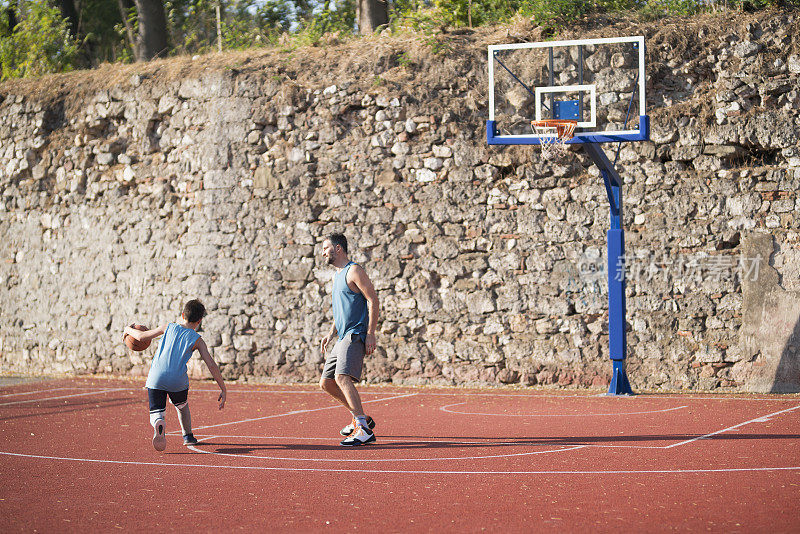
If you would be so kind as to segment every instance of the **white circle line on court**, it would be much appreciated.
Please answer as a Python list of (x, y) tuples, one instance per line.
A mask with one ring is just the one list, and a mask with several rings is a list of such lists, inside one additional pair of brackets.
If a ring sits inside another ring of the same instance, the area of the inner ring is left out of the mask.
[[(196, 452), (213, 455), (238, 458), (271, 460), (280, 461), (317, 462), (402, 462), (425, 461), (445, 461), (491, 459), (545, 454), (569, 451), (584, 448), (585, 444), (551, 450), (480, 456), (422, 458), (318, 458), (280, 457), (229, 453), (203, 450), (192, 446), (187, 447)], [(380, 450), (380, 444), (361, 446), (369, 450)], [(483, 443), (488, 446), (496, 445), (513, 444), (508, 442)], [(198, 441), (206, 441), (218, 437), (212, 436)], [(432, 443), (430, 442), (416, 442), (420, 443)]]
[(114, 464), (124, 466), (144, 466), (219, 469), (312, 472), (332, 472), (370, 474), (428, 474), (479, 475), (611, 475), (617, 474), (622, 475), (631, 474), (635, 475), (650, 474), (700, 474), (754, 472), (795, 471), (800, 471), (800, 466), (739, 468), (697, 469), (654, 470), (598, 470), (586, 471), (576, 470), (572, 471), (560, 470), (525, 471), (455, 471), (433, 470), (395, 470), (336, 468), (247, 466), (195, 464), (184, 464), (164, 462), (150, 462), (63, 457), (25, 454), (0, 451), (0, 455), (33, 459), (95, 463)]
[(451, 407), (467, 404), (467, 402), (461, 402), (447, 405), (439, 408), (442, 411), (449, 413), (464, 415), (489, 416), (494, 417), (590, 417), (613, 416), (624, 416), (662, 413), (687, 408), (687, 406), (681, 406), (657, 410), (630, 412), (602, 413), (566, 414), (562, 413), (550, 414), (515, 414), (493, 413), (469, 412), (452, 410)]

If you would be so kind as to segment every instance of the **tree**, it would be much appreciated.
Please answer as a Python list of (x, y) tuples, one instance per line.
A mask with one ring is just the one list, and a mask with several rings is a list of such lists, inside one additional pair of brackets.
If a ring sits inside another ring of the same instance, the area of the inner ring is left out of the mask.
[(136, 61), (146, 61), (158, 57), (163, 57), (168, 53), (167, 26), (163, 0), (135, 0), (138, 19), (138, 33), (136, 47)]
[[(120, 13), (130, 45), (136, 61), (147, 61), (154, 58), (166, 56), (169, 49), (166, 17), (163, 0), (117, 0)], [(132, 24), (131, 15), (134, 11), (136, 16), (134, 21), (138, 27), (138, 33)]]
[(358, 0), (357, 15), (358, 28), (361, 35), (367, 35), (373, 33), (380, 27), (388, 24), (389, 19), (388, 14), (388, 0)]
[(69, 23), (69, 27), (72, 34), (77, 37), (79, 34), (80, 17), (77, 9), (76, 8), (74, 0), (60, 0), (57, 2), (63, 15)]

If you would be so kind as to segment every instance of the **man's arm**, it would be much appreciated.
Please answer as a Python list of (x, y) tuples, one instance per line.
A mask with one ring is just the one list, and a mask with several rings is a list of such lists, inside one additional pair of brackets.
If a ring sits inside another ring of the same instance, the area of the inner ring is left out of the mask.
[(210, 354), (206, 345), (203, 339), (199, 338), (195, 344), (194, 348), (199, 351), (201, 358), (207, 366), (212, 376), (215, 380), (220, 388), (221, 392), (219, 398), (219, 410), (225, 407), (227, 389), (218, 366)]
[(366, 354), (370, 354), (376, 349), (376, 333), (379, 315), (379, 300), (377, 294), (371, 281), (362, 267), (356, 265), (348, 271), (348, 277), (367, 300), (369, 321), (365, 344)]
[(329, 334), (320, 340), (320, 345), (321, 353), (324, 359), (327, 347), (337, 334), (337, 331), (334, 324), (332, 324)]
[(138, 330), (129, 326), (125, 327), (123, 336), (128, 335), (139, 341), (149, 341), (164, 334), (166, 329), (167, 325), (162, 325), (157, 328), (145, 331)]

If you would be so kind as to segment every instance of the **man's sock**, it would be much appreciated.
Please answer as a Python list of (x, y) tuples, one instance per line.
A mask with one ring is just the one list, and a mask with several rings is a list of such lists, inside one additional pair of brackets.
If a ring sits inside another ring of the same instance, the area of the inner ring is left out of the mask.
[(369, 429), (365, 415), (357, 415), (355, 417), (358, 423), (361, 427), (369, 432)]

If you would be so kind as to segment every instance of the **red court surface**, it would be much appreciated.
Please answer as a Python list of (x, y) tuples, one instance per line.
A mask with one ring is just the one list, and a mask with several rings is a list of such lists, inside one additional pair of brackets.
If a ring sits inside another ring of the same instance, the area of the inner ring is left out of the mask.
[(800, 532), (800, 400), (797, 396), (649, 395), (619, 397), (567, 392), (369, 387), (362, 390), (366, 411), (376, 419), (377, 444), (354, 448), (339, 447), (339, 429), (350, 421), (346, 411), (312, 386), (231, 386), (227, 408), (216, 410), (217, 389), (213, 383), (193, 383), (189, 398), (198, 447), (183, 447), (174, 408), (167, 409), (168, 446), (163, 454), (152, 449), (146, 397), (140, 382), (90, 379), (40, 381), (0, 387), (0, 532), (217, 531), (380, 532), (624, 532)]

